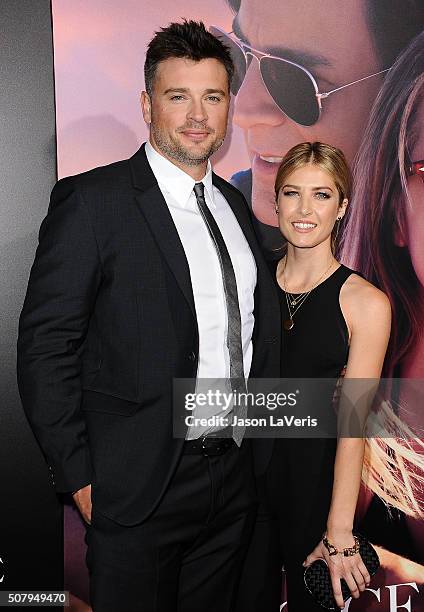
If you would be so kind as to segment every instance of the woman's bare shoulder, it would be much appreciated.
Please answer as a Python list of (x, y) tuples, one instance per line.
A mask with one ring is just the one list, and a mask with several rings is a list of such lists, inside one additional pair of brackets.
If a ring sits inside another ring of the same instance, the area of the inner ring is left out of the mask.
[(352, 273), (348, 278), (342, 287), (340, 294), (340, 301), (342, 305), (350, 314), (354, 319), (358, 317), (363, 319), (366, 314), (369, 321), (369, 317), (378, 317), (379, 321), (386, 320), (391, 318), (391, 308), (389, 299), (386, 294), (371, 283), (356, 273)]

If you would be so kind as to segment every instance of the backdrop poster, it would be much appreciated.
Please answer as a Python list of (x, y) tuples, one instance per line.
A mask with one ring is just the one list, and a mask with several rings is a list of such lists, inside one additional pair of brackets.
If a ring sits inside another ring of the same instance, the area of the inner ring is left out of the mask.
[[(156, 29), (183, 17), (203, 20), (208, 26), (217, 26), (234, 50), (240, 78), (233, 100), (227, 142), (213, 158), (214, 169), (242, 190), (252, 208), (263, 247), (271, 252), (282, 244), (274, 212), (273, 185), (278, 164), (285, 152), (298, 142), (319, 140), (341, 147), (355, 170), (354, 192), (344, 228), (343, 261), (359, 270), (388, 293), (394, 307), (396, 332), (389, 351), (385, 375), (424, 379), (424, 342), (418, 332), (424, 321), (424, 307), (420, 307), (424, 284), (424, 257), (420, 235), (424, 227), (424, 186), (414, 163), (424, 159), (424, 54), (422, 5), (419, 1), (327, 0), (215, 0), (158, 0), (154, 3), (141, 0), (72, 0), (52, 0), (53, 12), (57, 117), (58, 173), (61, 177), (131, 156), (148, 134), (139, 108), (139, 95), (143, 87), (143, 64), (146, 45)], [(403, 446), (398, 440), (368, 441), (366, 466), (357, 511), (358, 526), (379, 549), (382, 565), (369, 590), (358, 602), (348, 602), (345, 610), (394, 611), (400, 607), (415, 612), (424, 609), (422, 591), (424, 582), (423, 475), (423, 445), (417, 432), (417, 440)], [(74, 506), (65, 509), (65, 563), (66, 585), (74, 595), (74, 610), (88, 609), (87, 577), (84, 562), (84, 527)], [(396, 398), (407, 426), (415, 432), (422, 431), (423, 423), (419, 397), (410, 397), (400, 384)], [(302, 66), (314, 77), (315, 86), (302, 69), (289, 70), (281, 58)], [(267, 64), (258, 60), (264, 52), (279, 58)], [(333, 92), (321, 98), (322, 108), (318, 114), (315, 93)], [(252, 50), (246, 66), (241, 49)], [(397, 496), (390, 495), (398, 483)]]

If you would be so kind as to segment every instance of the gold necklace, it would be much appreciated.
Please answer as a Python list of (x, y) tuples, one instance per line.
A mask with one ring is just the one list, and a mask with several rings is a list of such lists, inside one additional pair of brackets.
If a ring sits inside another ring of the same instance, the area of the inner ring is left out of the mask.
[[(330, 265), (326, 270), (320, 277), (308, 292), (305, 292), (299, 295), (299, 297), (295, 300), (288, 298), (288, 292), (286, 291), (285, 274), (285, 270), (287, 262), (287, 255), (282, 275), (284, 293), (285, 293), (286, 300), (289, 317), (288, 319), (284, 320), (283, 325), (286, 331), (293, 329), (294, 325), (294, 316), (313, 290), (329, 272), (334, 264), (334, 259)], [(292, 311), (290, 304), (297, 307)]]

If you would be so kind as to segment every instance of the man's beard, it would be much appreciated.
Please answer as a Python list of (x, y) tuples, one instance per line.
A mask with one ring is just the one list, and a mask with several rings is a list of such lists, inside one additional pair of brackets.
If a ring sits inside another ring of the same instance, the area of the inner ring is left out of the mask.
[[(186, 166), (196, 166), (205, 163), (214, 152), (220, 148), (224, 141), (225, 133), (221, 138), (217, 138), (205, 147), (203, 151), (201, 150), (196, 154), (185, 147), (176, 139), (156, 126), (152, 120), (151, 127), (151, 135), (158, 148), (166, 157)], [(186, 129), (197, 129), (192, 126), (186, 126), (179, 131)]]

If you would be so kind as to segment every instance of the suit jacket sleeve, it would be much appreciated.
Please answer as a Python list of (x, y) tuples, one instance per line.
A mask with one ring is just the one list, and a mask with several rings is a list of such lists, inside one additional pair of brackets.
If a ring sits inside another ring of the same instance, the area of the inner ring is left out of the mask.
[(101, 278), (101, 268), (97, 246), (87, 207), (73, 177), (59, 180), (52, 192), (48, 212), (39, 229), (39, 241), (19, 322), (18, 349), (18, 386), (24, 410), (52, 472), (54, 484), (58, 492), (74, 491), (90, 483), (92, 471), (85, 422), (81, 407), (81, 359), (82, 347)]

